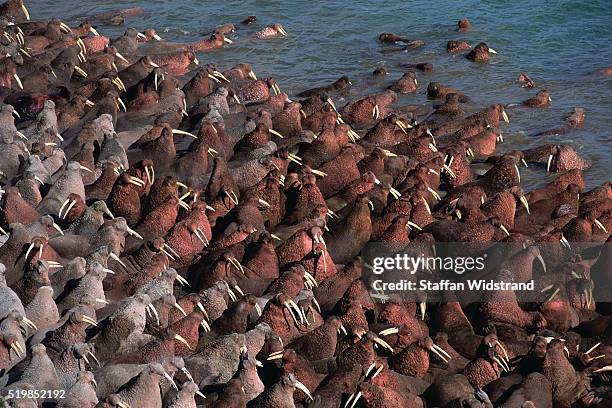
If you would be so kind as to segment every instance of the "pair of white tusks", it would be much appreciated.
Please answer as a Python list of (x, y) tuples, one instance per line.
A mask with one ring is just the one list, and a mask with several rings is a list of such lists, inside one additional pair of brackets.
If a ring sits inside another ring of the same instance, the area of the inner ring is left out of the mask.
[(183, 277), (181, 275), (177, 274), (176, 276), (176, 280), (183, 286), (191, 287), (187, 280)]
[(293, 312), (292, 308), (296, 311), (300, 319), (300, 323), (304, 324), (304, 317), (302, 314), (301, 310), (298, 306), (294, 301), (290, 299), (283, 304), (289, 311), (296, 325), (298, 324), (297, 318), (296, 318), (294, 313)]
[[(25, 258), (27, 259), (30, 253), (35, 246), (35, 244), (33, 243), (31, 243), (26, 252)], [(42, 258), (43, 244), (39, 244), (39, 258), (43, 259)]]
[(376, 103), (372, 111), (372, 117), (378, 120), (380, 117), (380, 109), (378, 105)]
[[(76, 203), (76, 200), (72, 200), (66, 199), (63, 203), (59, 210), (58, 215), (61, 219), (65, 219), (66, 218), (68, 214)], [(63, 215), (63, 211), (65, 208), (65, 206), (70, 202), (69, 206), (66, 209), (65, 213)]]
[(328, 174), (322, 171), (321, 171), (314, 169), (310, 171), (312, 172), (311, 173), (316, 175), (322, 177), (322, 178), (328, 176)]
[(233, 257), (229, 257), (228, 259), (229, 263), (237, 269), (244, 275), (245, 273), (244, 269), (240, 262), (237, 258)]
[(145, 172), (149, 181), (150, 184), (153, 184), (155, 180), (155, 171), (153, 166), (145, 166)]
[(394, 351), (392, 347), (385, 341), (381, 339), (378, 337), (374, 337), (373, 341), (377, 344), (387, 349), (393, 353)]
[(95, 319), (89, 316), (85, 315), (83, 315), (82, 318), (83, 321), (93, 326), (97, 327), (97, 323)]
[(411, 129), (412, 127), (411, 125), (407, 124), (400, 120), (396, 120), (396, 125), (406, 134), (407, 134), (407, 130), (405, 129)]
[(119, 89), (119, 90), (126, 91), (126, 88), (122, 80), (117, 75), (111, 82), (116, 85)]
[(203, 231), (202, 231), (199, 226), (194, 232), (194, 233), (199, 240), (201, 241), (204, 246), (208, 246), (209, 245), (209, 241), (206, 237)]
[(277, 95), (281, 94), (281, 92), (280, 88), (277, 84), (273, 84), (271, 87), (271, 88), (273, 91), (275, 95)]
[(81, 68), (80, 67), (75, 65), (74, 70), (76, 72), (84, 78), (87, 78), (88, 75), (87, 75), (86, 71), (85, 71)]
[(146, 307), (145, 309), (150, 317), (153, 315), (154, 315), (156, 320), (156, 323), (159, 327), (160, 322), (159, 317), (159, 315), (156, 309), (152, 303), (149, 303)]
[(376, 363), (372, 363), (368, 368), (366, 371), (365, 376), (367, 378), (368, 378), (371, 372), (375, 369), (377, 370), (374, 373), (369, 379), (373, 379), (381, 373), (384, 368), (384, 365), (382, 364), (376, 369)]
[(316, 280), (309, 272), (305, 272), (304, 276), (306, 281), (308, 281), (312, 287), (318, 287), (318, 284)]
[(443, 349), (435, 344), (433, 344), (431, 350), (434, 353), (446, 363), (452, 359), (452, 357)]
[(238, 198), (234, 191), (232, 190), (230, 190), (230, 192), (225, 191), (224, 193), (230, 200), (234, 205), (237, 205), (238, 203)]
[(521, 195), (520, 200), (521, 203), (525, 208), (528, 214), (530, 214), (530, 210), (529, 205), (527, 198), (523, 195)]

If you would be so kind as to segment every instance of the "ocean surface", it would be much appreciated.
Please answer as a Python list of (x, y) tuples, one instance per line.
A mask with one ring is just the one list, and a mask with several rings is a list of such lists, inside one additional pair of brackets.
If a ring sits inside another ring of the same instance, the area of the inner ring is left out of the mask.
[[(187, 0), (165, 1), (117, 1), (102, 0), (85, 3), (79, 0), (25, 0), (33, 18), (61, 17), (67, 23), (75, 23), (84, 17), (106, 11), (132, 7), (143, 7), (144, 15), (126, 20), (124, 27), (97, 26), (104, 35), (119, 35), (129, 26), (141, 30), (152, 27), (166, 40), (189, 41), (210, 33), (217, 26), (231, 21), (238, 29), (229, 37), (235, 42), (224, 49), (198, 55), (201, 63), (213, 62), (221, 71), (241, 62), (250, 62), (259, 77), (273, 76), (278, 79), (282, 90), (291, 95), (305, 89), (329, 83), (343, 75), (348, 75), (353, 83), (348, 99), (356, 98), (365, 93), (383, 89), (403, 74), (402, 63), (431, 62), (435, 67), (431, 73), (417, 73), (420, 88), (416, 95), (400, 96), (398, 104), (429, 104), (424, 93), (429, 81), (437, 81), (463, 91), (473, 99), (465, 108), (471, 112), (493, 103), (517, 103), (535, 94), (538, 89), (548, 89), (552, 96), (552, 106), (545, 109), (526, 109), (518, 107), (508, 109), (510, 124), (502, 127), (505, 143), (497, 146), (500, 152), (551, 143), (569, 144), (594, 164), (584, 175), (590, 188), (612, 179), (612, 77), (598, 77), (591, 74), (612, 64), (612, 10), (610, 0), (542, 2), (538, 0), (492, 1), (435, 1), (386, 2), (353, 0), (303, 1), (201, 1)], [(445, 46), (449, 39), (463, 39), (474, 45), (483, 40), (498, 52), (487, 65), (475, 64), (465, 59), (462, 54), (447, 54)], [(427, 45), (417, 50), (383, 55), (376, 37), (382, 32), (392, 32), (411, 39), (422, 39)], [(532, 134), (561, 124), (574, 106), (585, 107), (587, 118), (583, 127), (561, 136), (534, 138)], [(529, 189), (543, 184), (554, 176), (545, 173), (545, 167), (530, 166), (521, 170), (524, 185)], [(265, 41), (253, 40), (252, 34), (270, 23), (282, 23), (290, 37)], [(517, 79), (521, 72), (527, 73), (536, 83), (536, 90), (522, 89)], [(467, 16), (475, 30), (465, 33), (456, 32), (456, 22)], [(378, 66), (384, 66), (389, 73), (383, 80), (374, 80), (371, 73)], [(247, 27), (239, 26), (240, 21), (250, 15), (257, 15), (257, 23)], [(341, 107), (347, 101), (336, 100)]]

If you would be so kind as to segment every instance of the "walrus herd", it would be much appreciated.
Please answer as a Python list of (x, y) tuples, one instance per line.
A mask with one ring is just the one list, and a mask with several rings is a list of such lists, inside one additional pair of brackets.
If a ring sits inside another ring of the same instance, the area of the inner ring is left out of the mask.
[[(532, 97), (511, 106), (504, 101), (475, 111), (465, 105), (471, 96), (438, 82), (423, 83), (423, 71), (435, 79), (436, 68), (427, 62), (406, 64), (407, 71), (385, 91), (351, 98), (349, 77), (292, 95), (283, 92), (279, 78), (258, 77), (249, 63), (224, 68), (215, 64), (215, 49), (232, 46), (233, 31), (255, 26), (251, 41), (281, 40), (292, 33), (280, 24), (261, 25), (255, 16), (218, 27), (210, 36), (183, 43), (168, 42), (152, 28), (141, 32), (130, 27), (118, 39), (104, 36), (105, 27), (126, 23), (139, 9), (105, 13), (71, 26), (58, 19), (33, 20), (22, 0), (8, 0), (0, 6), (0, 405), (11, 407), (118, 407), (122, 408), (253, 407), (609, 407), (612, 400), (612, 348), (610, 328), (612, 308), (612, 181), (587, 191), (582, 171), (592, 164), (568, 144), (547, 143), (546, 136), (573, 132), (585, 122), (586, 110), (577, 106), (558, 127), (533, 135), (543, 141), (539, 147), (498, 153), (504, 127), (516, 109), (545, 109), (554, 98), (522, 72), (520, 81)], [(491, 274), (537, 281), (539, 301), (523, 302), (511, 291), (496, 292), (479, 302), (406, 300), (393, 294), (375, 293), (366, 284), (369, 265), (362, 259), (364, 247), (371, 242), (401, 245), (417, 244), (431, 252), (439, 242), (508, 243), (507, 261)], [(484, 42), (473, 45), (453, 39), (440, 52), (462, 53), (473, 64), (486, 64), (498, 53)], [(383, 32), (378, 38), (385, 52), (411, 51), (425, 42)], [(558, 175), (544, 187), (528, 191), (521, 189), (521, 168)], [(420, 105), (402, 105), (398, 95), (426, 90), (428, 101)], [(462, 18), (456, 30), (471, 30), (470, 21)]]

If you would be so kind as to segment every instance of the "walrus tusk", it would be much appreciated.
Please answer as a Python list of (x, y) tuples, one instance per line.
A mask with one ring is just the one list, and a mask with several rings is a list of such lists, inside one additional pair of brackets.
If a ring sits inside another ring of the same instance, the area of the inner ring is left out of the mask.
[(431, 214), (431, 210), (429, 205), (425, 198), (423, 197), (421, 197), (421, 199), (423, 202), (425, 206), (428, 213)]
[(124, 62), (129, 64), (129, 62), (123, 55), (118, 52), (117, 51), (114, 55), (118, 58)]
[(569, 249), (571, 249), (571, 245), (570, 245), (568, 240), (562, 235), (560, 239), (560, 242)]
[(187, 368), (186, 367), (180, 368), (182, 369), (180, 370), (185, 374), (189, 381), (193, 381), (193, 378), (191, 374)]
[(78, 66), (75, 66), (74, 69), (76, 72), (84, 78), (87, 78), (87, 74), (83, 69)]
[(432, 188), (428, 186), (427, 189), (433, 196), (436, 200), (440, 201), (441, 199), (440, 195), (433, 189)]
[(65, 216), (63, 218), (62, 213), (65, 207), (71, 200), (67, 199), (62, 203), (62, 205), (58, 212), (58, 216), (63, 219)]
[(548, 158), (547, 165), (547, 172), (550, 172), (551, 163), (552, 163), (553, 156), (551, 153)]
[(172, 129), (172, 133), (175, 134), (185, 135), (193, 138), (195, 139), (199, 138), (197, 136), (193, 134), (182, 130), (176, 129)]
[(60, 28), (63, 32), (67, 33), (72, 32), (71, 28), (66, 24), (64, 22), (60, 22)]
[(186, 317), (187, 315), (186, 311), (180, 306), (181, 305), (175, 302), (173, 305), (173, 307), (175, 307), (177, 309)]
[(488, 51), (493, 54), (497, 54), (499, 53), (495, 50), (491, 48), (488, 48)]
[(53, 223), (52, 227), (56, 230), (63, 236), (64, 234), (63, 230), (61, 228), (58, 224), (54, 223)]
[(232, 44), (233, 42), (233, 41), (226, 37), (223, 37), (223, 41), (228, 44)]
[(389, 192), (395, 199), (399, 199), (401, 197), (401, 193), (399, 191), (392, 187)]
[(515, 169), (517, 173), (518, 181), (519, 184), (521, 181), (521, 177), (519, 169), (517, 165), (518, 164), (514, 164)]
[(127, 227), (126, 231), (129, 235), (134, 236), (139, 239), (141, 240), (145, 240), (144, 239), (139, 233), (128, 227)]
[(160, 251), (164, 254), (172, 261), (176, 261), (176, 260), (167, 250), (162, 247), (161, 249), (160, 247)]
[(127, 267), (123, 261), (115, 254), (112, 251), (109, 256), (114, 260), (117, 262), (126, 269), (127, 269)]
[(436, 345), (434, 344), (431, 349), (431, 351), (435, 354), (446, 363), (448, 363), (449, 360), (439, 351), (442, 349), (438, 349)]
[(269, 133), (270, 133), (282, 139), (283, 138), (285, 137), (280, 133), (275, 130), (271, 129), (269, 129)]
[[(426, 315), (426, 311), (427, 303), (425, 302), (421, 302), (419, 303), (421, 314), (421, 319), (424, 320), (425, 320)], [(420, 227), (417, 226), (419, 230), (421, 230)]]
[(528, 214), (530, 214), (530, 210), (528, 201), (524, 195), (523, 194), (520, 198), (520, 201), (525, 208)]
[(312, 286), (317, 287), (318, 287), (318, 284), (315, 278), (309, 272), (305, 272), (305, 278), (311, 282)]
[(378, 333), (379, 336), (387, 336), (387, 335), (399, 333), (399, 329), (396, 327), (392, 327), (383, 330)]
[(211, 332), (211, 329), (209, 325), (206, 321), (206, 319), (203, 319), (200, 323), (206, 333)]
[(186, 279), (180, 275), (177, 274), (176, 279), (182, 286), (185, 286), (190, 287), (190, 285)]
[(16, 72), (14, 75), (13, 73), (13, 76), (15, 79), (17, 83), (19, 88), (22, 90), (24, 89), (21, 80), (17, 74)]
[(21, 8), (27, 20), (30, 20), (30, 15), (27, 9), (23, 3), (21, 4)]
[(196, 230), (202, 238), (203, 241), (205, 246), (208, 246), (210, 243), (205, 234), (204, 231), (203, 232), (199, 226)]
[(175, 334), (174, 337), (174, 339), (184, 344), (189, 350), (193, 350), (193, 349), (189, 344), (185, 338), (178, 334)]
[(337, 109), (332, 99), (330, 98), (332, 97), (328, 97), (327, 102), (334, 110), (335, 111), (337, 112)]
[(273, 353), (268, 356), (266, 360), (266, 361), (270, 361), (282, 359), (283, 357), (282, 352), (284, 351), (282, 350), (279, 352)]
[(22, 357), (24, 354), (23, 348), (21, 346), (17, 341), (15, 341), (11, 343), (10, 347), (18, 357), (18, 358), (22, 358)]
[(117, 100), (119, 104), (120, 104), (124, 111), (125, 112), (127, 112), (127, 110), (126, 106), (120, 97), (117, 97)]
[(507, 123), (509, 123), (509, 119), (507, 114), (503, 108), (501, 113), (503, 120)]
[(118, 401), (118, 403), (117, 403), (120, 408), (133, 408), (129, 404), (122, 401)]
[(144, 181), (139, 178), (132, 176), (130, 176), (129, 179), (129, 183), (133, 184), (137, 186), (141, 187), (145, 186), (146, 183)]
[(85, 315), (83, 315), (82, 318), (83, 321), (87, 323), (96, 327), (97, 327), (97, 323), (95, 319), (89, 316)]
[(152, 303), (149, 303), (147, 307), (147, 310), (149, 310), (149, 308), (154, 315), (156, 319), (156, 323), (159, 327), (160, 322), (159, 317), (159, 315), (155, 307)]
[(313, 398), (308, 389), (305, 385), (298, 381), (297, 381), (295, 385), (295, 386), (305, 394), (306, 394), (309, 399), (312, 400), (313, 400)]
[(213, 70), (213, 75), (220, 78), (225, 81), (229, 83), (230, 81), (220, 72), (215, 70), (214, 72)]
[(178, 390), (178, 387), (176, 383), (170, 375), (166, 372), (164, 372), (164, 376), (166, 379), (172, 383), (173, 388), (175, 388), (175, 390)]
[(385, 341), (377, 337), (376, 337), (372, 340), (376, 343), (387, 349), (393, 353), (393, 348)]
[(599, 342), (596, 344), (584, 353), (588, 355), (589, 354), (595, 350), (595, 349), (601, 345), (601, 342)]
[(407, 221), (407, 226), (410, 227), (414, 228), (420, 231), (423, 229), (417, 224), (411, 221)]
[(594, 219), (593, 221), (596, 225), (598, 227), (607, 234), (608, 233), (607, 229), (598, 219)]
[[(362, 392), (360, 391), (355, 394), (352, 394), (346, 402), (344, 406), (344, 408), (350, 408), (354, 408), (354, 407), (359, 399), (362, 395)], [(351, 403), (350, 407), (349, 407), (349, 403)], [(352, 404), (351, 402), (352, 399)]]
[(199, 230), (197, 228), (194, 232), (194, 233), (199, 240), (201, 241), (204, 246), (206, 246), (208, 245), (204, 240), (200, 234)]

